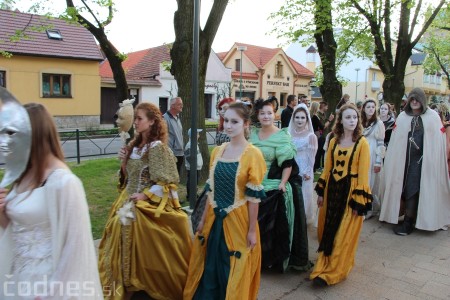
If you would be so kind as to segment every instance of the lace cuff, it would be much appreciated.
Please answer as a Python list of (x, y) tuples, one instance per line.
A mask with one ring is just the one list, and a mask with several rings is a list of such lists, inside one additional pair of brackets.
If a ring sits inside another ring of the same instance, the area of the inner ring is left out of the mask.
[(372, 194), (371, 194), (369, 186), (361, 186), (363, 187), (358, 187), (353, 191), (352, 196), (349, 202), (349, 206), (354, 210), (356, 210), (359, 216), (366, 215), (368, 211), (372, 210), (372, 206), (373, 198)]
[(262, 185), (255, 185), (251, 183), (247, 183), (246, 186), (245, 195), (249, 197), (261, 199), (266, 197), (266, 195), (264, 191), (264, 186)]
[(324, 196), (324, 192), (326, 184), (325, 180), (323, 178), (319, 178), (317, 183), (315, 187), (315, 192), (316, 190), (317, 195), (322, 197)]

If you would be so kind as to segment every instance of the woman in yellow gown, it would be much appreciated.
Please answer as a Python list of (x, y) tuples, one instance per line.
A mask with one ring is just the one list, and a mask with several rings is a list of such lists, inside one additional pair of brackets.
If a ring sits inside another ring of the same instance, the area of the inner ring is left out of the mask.
[(372, 197), (369, 185), (370, 151), (368, 142), (362, 135), (362, 127), (358, 109), (352, 104), (344, 104), (339, 111), (333, 132), (335, 137), (331, 141), (326, 156), (324, 170), (318, 181), (315, 189), (318, 195), (318, 206), (320, 207), (318, 224), (319, 256), (310, 277), (315, 285), (322, 286), (335, 284), (345, 279), (353, 267), (364, 215), (371, 209)]
[(265, 196), (264, 189), (261, 185), (266, 169), (262, 153), (247, 141), (244, 135), (244, 130), (249, 128), (249, 110), (243, 103), (235, 103), (230, 105), (224, 116), (224, 126), (226, 134), (230, 137), (230, 142), (215, 148), (212, 154), (210, 165), (209, 187), (210, 191), (203, 216), (198, 226), (194, 241), (187, 284), (184, 293), (184, 299), (214, 300), (229, 299), (256, 299), (259, 289), (261, 265), (261, 251), (260, 238), (257, 219), (260, 198)]
[(122, 165), (122, 172), (127, 175), (126, 185), (113, 205), (99, 247), (99, 268), (105, 299), (130, 299), (135, 291), (144, 291), (153, 299), (181, 299), (186, 281), (191, 244), (187, 215), (181, 210), (176, 190), (179, 179), (176, 167), (176, 159), (167, 145), (167, 128), (158, 107), (149, 103), (141, 103), (136, 107), (134, 125), (137, 133), (126, 149)]

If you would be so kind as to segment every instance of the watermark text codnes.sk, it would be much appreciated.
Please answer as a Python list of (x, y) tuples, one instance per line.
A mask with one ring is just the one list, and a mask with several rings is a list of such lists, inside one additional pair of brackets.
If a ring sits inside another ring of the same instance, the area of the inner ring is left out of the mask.
[[(42, 276), (42, 280), (27, 281), (25, 280), (15, 280), (12, 275), (3, 275), (7, 278), (4, 278), (0, 298), (7, 297), (28, 297), (32, 296), (39, 297), (57, 296), (74, 297), (91, 297), (96, 296), (99, 292), (96, 288), (95, 282), (91, 281), (49, 281), (46, 275)], [(104, 286), (102, 291), (104, 296), (120, 295), (119, 287), (114, 284), (111, 286)]]

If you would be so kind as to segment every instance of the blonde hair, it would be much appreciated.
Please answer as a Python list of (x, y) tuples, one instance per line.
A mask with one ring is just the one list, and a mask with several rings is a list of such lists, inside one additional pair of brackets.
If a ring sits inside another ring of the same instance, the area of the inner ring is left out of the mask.
[(317, 114), (319, 107), (320, 106), (318, 102), (312, 102), (310, 108), (310, 112), (311, 116)]

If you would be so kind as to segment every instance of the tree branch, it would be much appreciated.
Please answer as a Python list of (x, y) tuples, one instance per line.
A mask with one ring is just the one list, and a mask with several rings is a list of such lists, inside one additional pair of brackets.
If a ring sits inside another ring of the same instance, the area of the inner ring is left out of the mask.
[(432, 23), (442, 7), (446, 1), (447, 0), (441, 0), (441, 1), (434, 11), (433, 12), (429, 19), (427, 20), (422, 28), (422, 29), (418, 35), (414, 40), (412, 43), (412, 46), (415, 46), (426, 31), (428, 28)]

